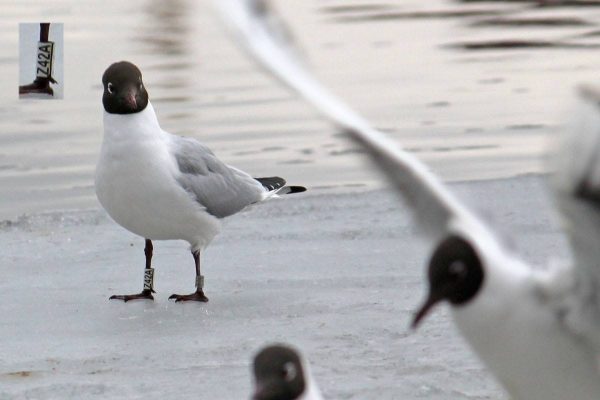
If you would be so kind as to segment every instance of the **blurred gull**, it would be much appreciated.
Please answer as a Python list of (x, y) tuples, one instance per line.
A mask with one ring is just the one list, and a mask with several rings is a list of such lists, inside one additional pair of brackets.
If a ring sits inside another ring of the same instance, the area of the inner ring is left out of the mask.
[(299, 352), (287, 345), (275, 344), (264, 348), (255, 356), (253, 364), (253, 371), (255, 383), (255, 390), (251, 400), (323, 400), (320, 392), (313, 378), (307, 361), (301, 356)]
[(115, 295), (110, 298), (126, 301), (137, 299), (153, 299), (153, 270), (151, 264), (153, 249), (152, 240), (184, 240), (190, 243), (196, 271), (196, 291), (188, 295), (173, 294), (170, 298), (179, 301), (208, 301), (203, 291), (204, 280), (200, 268), (200, 253), (212, 240), (220, 230), (221, 219), (241, 211), (248, 206), (279, 195), (305, 191), (301, 186), (285, 186), (285, 180), (278, 177), (254, 178), (242, 171), (227, 165), (218, 159), (212, 151), (194, 139), (173, 135), (161, 129), (142, 80), (141, 72), (134, 64), (123, 61), (111, 65), (103, 74), (104, 137), (96, 172), (96, 193), (101, 204), (115, 221), (130, 231), (145, 238), (145, 252), (146, 260), (143, 292), (131, 295)]
[(331, 120), (368, 151), (373, 161), (413, 211), (419, 223), (435, 246), (428, 268), (429, 294), (413, 320), (413, 328), (418, 325), (435, 304), (444, 301), (449, 302), (456, 325), (478, 355), (513, 398), (519, 400), (600, 400), (599, 352), (600, 347), (600, 92), (590, 88), (581, 89), (580, 119), (570, 132), (570, 145), (563, 146), (562, 160), (555, 181), (554, 194), (568, 222), (567, 229), (576, 262), (569, 266), (550, 266), (544, 270), (535, 269), (523, 262), (504, 245), (485, 223), (460, 202), (417, 158), (404, 151), (318, 83), (294, 58), (294, 54), (280, 39), (272, 39), (263, 15), (253, 12), (255, 0), (220, 0), (216, 3), (239, 43), (269, 71), (312, 103), (318, 111)]

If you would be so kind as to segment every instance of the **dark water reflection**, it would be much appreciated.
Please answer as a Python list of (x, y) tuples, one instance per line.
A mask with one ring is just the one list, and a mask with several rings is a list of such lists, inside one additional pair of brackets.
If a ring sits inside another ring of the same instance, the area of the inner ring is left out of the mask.
[(348, 23), (357, 22), (388, 21), (408, 19), (435, 19), (458, 18), (478, 16), (487, 16), (496, 15), (500, 13), (499, 11), (489, 10), (433, 10), (429, 11), (415, 11), (399, 12), (390, 11), (384, 12), (370, 13), (363, 15), (357, 15), (339, 16), (334, 18), (334, 22), (344, 22)]
[(480, 41), (457, 43), (449, 45), (447, 46), (450, 47), (467, 50), (478, 50), (501, 49), (532, 49), (541, 48), (546, 49), (550, 48), (561, 49), (596, 49), (600, 47), (600, 43), (589, 44), (583, 43), (574, 43), (555, 41), (551, 42), (547, 41), (525, 40), (513, 39), (506, 39), (504, 40), (498, 40)]
[(137, 41), (141, 42), (148, 54), (159, 54), (168, 56), (173, 55), (184, 55), (189, 51), (187, 41), (193, 38), (189, 37), (190, 32), (188, 19), (190, 12), (190, 5), (188, 0), (150, 0), (142, 7), (146, 17), (143, 19), (138, 28), (140, 35), (139, 37), (134, 37)]
[(490, 27), (495, 26), (502, 27), (500, 26), (511, 27), (568, 27), (589, 26), (594, 24), (581, 18), (573, 17), (551, 17), (543, 18), (545, 17), (531, 18), (516, 18), (500, 17), (498, 18), (494, 18), (479, 20), (472, 23), (472, 26), (477, 27)]

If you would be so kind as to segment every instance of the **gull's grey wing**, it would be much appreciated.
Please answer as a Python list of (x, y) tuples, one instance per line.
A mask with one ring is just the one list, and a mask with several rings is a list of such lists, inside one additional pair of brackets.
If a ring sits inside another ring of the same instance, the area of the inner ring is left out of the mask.
[(265, 0), (216, 0), (215, 4), (220, 10), (223, 18), (239, 43), (264, 67), (281, 81), (302, 95), (322, 114), (331, 120), (369, 151), (375, 164), (379, 167), (415, 212), (424, 230), (435, 237), (443, 236), (453, 223), (467, 223), (482, 225), (446, 188), (424, 165), (411, 155), (402, 150), (382, 133), (372, 128), (368, 122), (322, 86), (311, 76), (295, 58), (294, 47), (281, 40), (282, 36), (272, 32), (274, 15), (269, 15), (269, 6)]
[(182, 137), (174, 137), (173, 148), (173, 153), (181, 174), (177, 179), (180, 185), (191, 194), (193, 198), (211, 214), (217, 217), (222, 218), (236, 213), (249, 205), (264, 199), (265, 190), (260, 183), (249, 175), (220, 161), (211, 150), (194, 139)]
[(571, 297), (575, 297), (574, 310), (568, 317), (568, 321), (573, 329), (582, 334), (595, 345), (596, 349), (600, 354), (600, 90), (589, 87), (580, 87), (577, 107), (573, 112), (572, 124), (568, 128), (560, 142), (554, 167), (555, 171), (553, 182), (555, 197), (564, 218), (565, 231), (568, 235), (576, 265), (574, 269), (576, 290)]

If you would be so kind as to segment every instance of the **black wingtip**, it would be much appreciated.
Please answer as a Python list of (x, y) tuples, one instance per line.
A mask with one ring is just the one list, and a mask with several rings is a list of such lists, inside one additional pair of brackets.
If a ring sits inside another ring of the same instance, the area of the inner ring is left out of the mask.
[(300, 186), (288, 186), (289, 190), (288, 194), (305, 192), (307, 189), (306, 187)]
[(279, 195), (285, 195), (289, 194), (305, 192), (307, 190), (305, 187), (299, 186), (284, 186), (284, 187), (280, 189), (276, 192), (278, 196)]
[(270, 191), (277, 190), (277, 194), (281, 195), (286, 194), (298, 193), (303, 192), (307, 190), (304, 186), (285, 186), (286, 182), (284, 178), (278, 177), (264, 177), (262, 178), (253, 178), (261, 183), (263, 187)]

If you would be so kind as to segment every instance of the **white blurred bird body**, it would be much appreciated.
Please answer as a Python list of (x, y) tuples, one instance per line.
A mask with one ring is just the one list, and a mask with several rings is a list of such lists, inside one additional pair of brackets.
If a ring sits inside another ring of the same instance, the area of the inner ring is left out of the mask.
[(552, 287), (555, 282), (547, 281), (517, 260), (500, 264), (486, 263), (488, 275), (478, 295), (465, 305), (450, 308), (451, 314), (459, 330), (479, 357), (515, 400), (597, 399), (600, 392), (600, 376), (596, 367), (594, 347), (588, 345), (561, 322), (559, 311), (550, 306), (545, 287), (549, 282)]

